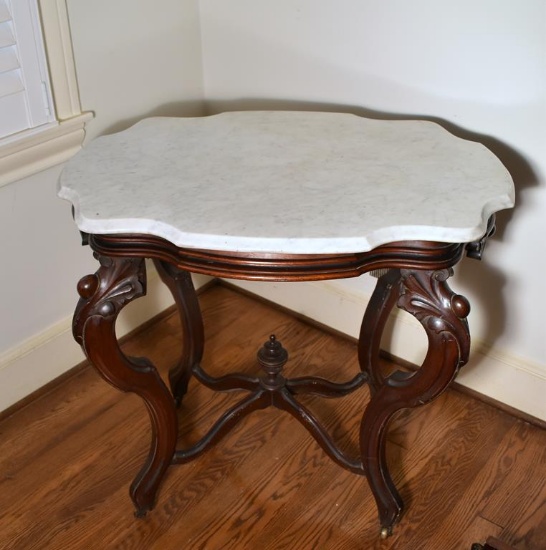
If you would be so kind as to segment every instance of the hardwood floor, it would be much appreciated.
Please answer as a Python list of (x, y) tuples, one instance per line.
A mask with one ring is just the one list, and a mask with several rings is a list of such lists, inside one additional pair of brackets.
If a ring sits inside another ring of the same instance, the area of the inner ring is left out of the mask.
[[(450, 390), (429, 406), (399, 415), (392, 424), (388, 448), (392, 473), (406, 503), (406, 513), (388, 541), (380, 541), (376, 509), (365, 480), (333, 465), (303, 428), (288, 415), (274, 409), (257, 412), (247, 418), (213, 450), (193, 463), (171, 468), (155, 508), (145, 519), (135, 519), (127, 489), (145, 457), (149, 443), (148, 415), (138, 397), (114, 390), (87, 367), (40, 399), (0, 422), (0, 548), (13, 550), (50, 549), (162, 549), (354, 550), (358, 549), (441, 550), (470, 550), (471, 544), (493, 535), (520, 550), (546, 550), (546, 432), (460, 393)], [(256, 372), (256, 352), (271, 332), (276, 334), (291, 355), (285, 370), (298, 375), (313, 373), (344, 381), (358, 370), (355, 344), (317, 329), (281, 311), (222, 286), (215, 286), (201, 295), (207, 339), (203, 367), (212, 374), (236, 370)], [(306, 397), (305, 404), (317, 411), (346, 449), (356, 452), (358, 427), (367, 392), (365, 388), (337, 401)], [(238, 394), (215, 394), (193, 383), (181, 409), (180, 447), (196, 440)], [(172, 314), (125, 343), (126, 354), (150, 356), (164, 375), (178, 354), (177, 318)]]

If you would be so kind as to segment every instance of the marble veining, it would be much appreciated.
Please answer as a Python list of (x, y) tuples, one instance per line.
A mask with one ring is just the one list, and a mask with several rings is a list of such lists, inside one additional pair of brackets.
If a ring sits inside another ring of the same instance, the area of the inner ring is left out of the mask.
[(280, 253), (340, 253), (363, 252), (385, 243), (402, 240), (423, 240), (447, 242), (470, 242), (482, 236), (491, 213), (514, 206), (513, 180), (499, 159), (483, 145), (457, 138), (435, 123), (424, 121), (388, 121), (367, 119), (350, 114), (307, 112), (248, 111), (195, 118), (152, 118), (143, 120), (124, 132), (96, 139), (66, 164), (59, 182), (59, 196), (73, 203), (76, 223), (82, 232), (101, 234), (139, 233), (156, 235), (182, 247), (214, 250)]

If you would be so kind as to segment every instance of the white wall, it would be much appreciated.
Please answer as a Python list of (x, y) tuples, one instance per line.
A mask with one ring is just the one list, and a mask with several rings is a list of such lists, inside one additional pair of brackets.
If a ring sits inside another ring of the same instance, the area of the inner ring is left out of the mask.
[(75, 52), (82, 107), (95, 111), (98, 117), (88, 126), (88, 138), (92, 140), (98, 133), (118, 131), (147, 115), (172, 116), (191, 116), (201, 114), (203, 105), (203, 89), (198, 0), (157, 0), (152, 3), (146, 0), (95, 0), (88, 2), (68, 0), (72, 39)]
[[(517, 209), (499, 215), (499, 234), (489, 243), (483, 263), (464, 261), (451, 286), (469, 297), (472, 304), (471, 327), (478, 350), (460, 381), (477, 390), (546, 420), (546, 347), (544, 286), (546, 218), (546, 5), (543, 0), (461, 0), (457, 2), (430, 0), (380, 2), (376, 0), (201, 0), (200, 6), (205, 95), (210, 112), (250, 108), (288, 108), (341, 109), (364, 115), (368, 112), (438, 118), (458, 127), (457, 133), (465, 137), (474, 132), (501, 157), (513, 175), (517, 189)], [(369, 296), (372, 281), (362, 280), (308, 285), (296, 292), (288, 285), (244, 286), (356, 336), (360, 313)], [(412, 360), (422, 352), (415, 348), (411, 321), (400, 329), (400, 341), (407, 341), (408, 347), (393, 344), (395, 352)], [(319, 306), (322, 299), (343, 307)]]
[[(71, 318), (77, 299), (75, 286), (80, 277), (98, 269), (89, 247), (81, 247), (79, 235), (71, 217), (70, 204), (56, 198), (56, 182), (62, 166), (0, 188), (0, 249), (2, 258), (0, 293), (1, 326), (0, 335), (0, 410), (4, 409), (79, 362), (83, 358), (70, 333)], [(83, 109), (95, 111), (95, 119), (88, 125), (87, 138), (122, 128), (149, 114), (170, 115), (199, 115), (202, 111), (202, 71), (197, 0), (157, 0), (152, 5), (146, 0), (89, 1), (69, 0), (68, 5), (77, 72)], [(157, 279), (151, 278), (149, 297), (132, 309), (134, 320), (125, 319), (120, 332), (125, 331), (172, 303), (168, 293), (158, 290)]]

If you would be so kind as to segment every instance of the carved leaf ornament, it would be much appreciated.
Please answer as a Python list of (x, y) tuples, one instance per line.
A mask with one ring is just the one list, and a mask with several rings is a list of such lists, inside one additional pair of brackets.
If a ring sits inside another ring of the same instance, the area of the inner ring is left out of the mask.
[(433, 272), (431, 276), (426, 272), (402, 270), (402, 284), (401, 294), (397, 305), (418, 319), (430, 337), (432, 333), (454, 341), (458, 344), (460, 356), (460, 366), (465, 364), (468, 360), (470, 345), (470, 340), (468, 334), (468, 325), (466, 319), (470, 311), (470, 304), (465, 297), (452, 292), (446, 281), (453, 273), (453, 269), (444, 269)]

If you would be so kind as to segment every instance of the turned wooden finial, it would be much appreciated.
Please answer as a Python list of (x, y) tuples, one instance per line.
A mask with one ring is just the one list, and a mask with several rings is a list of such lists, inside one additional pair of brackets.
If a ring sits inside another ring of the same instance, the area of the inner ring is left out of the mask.
[(275, 335), (271, 335), (268, 340), (258, 352), (258, 359), (262, 367), (282, 367), (286, 362), (288, 358), (288, 353), (283, 347), (280, 341), (277, 340)]
[(283, 347), (280, 341), (276, 339), (275, 335), (271, 335), (269, 339), (258, 352), (258, 360), (266, 375), (262, 382), (265, 387), (269, 389), (276, 389), (284, 385), (285, 381), (281, 374), (282, 370), (288, 359), (288, 353)]

